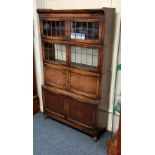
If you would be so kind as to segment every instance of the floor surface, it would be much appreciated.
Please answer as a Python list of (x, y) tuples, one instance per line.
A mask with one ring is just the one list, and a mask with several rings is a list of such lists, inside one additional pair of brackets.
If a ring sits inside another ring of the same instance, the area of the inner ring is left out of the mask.
[(107, 142), (110, 138), (110, 132), (106, 131), (105, 134), (104, 132), (97, 142), (94, 142), (90, 136), (79, 131), (75, 129), (49, 118), (45, 119), (42, 113), (38, 113), (34, 115), (33, 120), (33, 155), (107, 155)]

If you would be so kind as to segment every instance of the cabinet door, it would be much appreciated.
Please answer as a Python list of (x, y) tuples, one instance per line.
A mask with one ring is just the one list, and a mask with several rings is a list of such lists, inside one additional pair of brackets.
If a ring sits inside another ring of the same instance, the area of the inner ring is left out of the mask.
[(70, 36), (71, 40), (76, 41), (88, 43), (101, 43), (103, 40), (103, 35), (100, 34), (103, 34), (104, 29), (103, 28), (103, 21), (101, 21), (93, 19), (75, 19), (70, 22)]
[(87, 126), (92, 128), (96, 126), (96, 112), (97, 106), (94, 104), (87, 103), (82, 101), (80, 101), (71, 97), (68, 97), (68, 110), (67, 114), (68, 120), (72, 121), (72, 122), (80, 124), (84, 126)]
[(55, 19), (49, 18), (41, 18), (40, 20), (41, 30), (41, 34), (42, 38), (51, 39), (60, 39), (65, 40), (67, 35), (67, 30), (66, 32), (67, 26), (66, 21), (63, 19), (59, 19), (53, 18)]
[(66, 45), (63, 44), (53, 43), (45, 41), (42, 42), (43, 52), (43, 57), (45, 62), (56, 64), (60, 64), (66, 66), (67, 64), (67, 49)]
[(70, 62), (71, 66), (75, 68), (79, 68), (85, 70), (99, 72), (101, 71), (102, 62), (101, 64), (102, 58), (102, 52), (101, 48), (94, 47), (88, 46), (71, 46), (70, 50), (71, 52), (71, 57)]
[(64, 103), (65, 105), (64, 100), (64, 95), (59, 94), (55, 93), (54, 93), (50, 91), (45, 88), (41, 89), (43, 90), (43, 98), (44, 106), (44, 110), (46, 110), (50, 112), (55, 115), (59, 115), (60, 116), (65, 117), (65, 112)]
[(67, 79), (68, 77), (68, 73), (67, 69), (54, 65), (48, 64), (44, 64), (44, 76), (45, 84), (53, 86), (64, 89), (67, 89), (68, 87)]
[(79, 71), (74, 69), (70, 71), (70, 83), (69, 88), (70, 86), (70, 91), (83, 95), (94, 98), (98, 98), (99, 88), (99, 75), (97, 74), (92, 74), (88, 72), (84, 71)]

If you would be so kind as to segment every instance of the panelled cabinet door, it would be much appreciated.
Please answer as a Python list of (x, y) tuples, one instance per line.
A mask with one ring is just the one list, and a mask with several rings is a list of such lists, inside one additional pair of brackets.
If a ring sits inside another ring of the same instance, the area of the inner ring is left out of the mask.
[(65, 20), (63, 19), (57, 18), (59, 19), (53, 18), (55, 19), (51, 18), (40, 18), (41, 31), (41, 35), (43, 38), (50, 39), (60, 39), (65, 40), (67, 36), (67, 24)]
[(88, 72), (75, 70), (71, 70), (70, 73), (70, 86), (69, 84), (70, 88), (70, 92), (71, 91), (75, 93), (79, 94), (93, 98), (97, 98), (98, 97), (99, 89), (99, 75), (97, 74), (93, 74)]
[(65, 117), (66, 113), (65, 115), (64, 103), (65, 105), (64, 101), (65, 103), (64, 98), (65, 100), (64, 95), (55, 93), (53, 93), (44, 88), (42, 89), (43, 91), (43, 96), (44, 106), (45, 110), (46, 110), (55, 115), (57, 115), (61, 117)]
[(73, 122), (77, 123), (81, 125), (86, 126), (91, 128), (96, 127), (96, 105), (92, 104), (77, 100), (71, 97), (68, 97), (68, 108), (67, 117), (68, 117), (67, 119)]
[(44, 64), (44, 76), (45, 84), (52, 86), (59, 87), (57, 88), (67, 89), (68, 87), (67, 79), (68, 77), (68, 71), (64, 68), (49, 64)]

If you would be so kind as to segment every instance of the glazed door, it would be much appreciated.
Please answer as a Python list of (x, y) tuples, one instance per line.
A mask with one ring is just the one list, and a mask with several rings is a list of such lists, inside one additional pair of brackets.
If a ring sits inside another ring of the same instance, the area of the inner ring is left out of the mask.
[(71, 56), (70, 61), (70, 65), (71, 67), (83, 70), (97, 72), (99, 73), (101, 71), (102, 61), (102, 57), (103, 53), (102, 55), (103, 50), (102, 47), (98, 46), (86, 45), (81, 46), (77, 45), (71, 45), (70, 50), (70, 54)]
[(93, 19), (74, 19), (70, 21), (70, 39), (73, 41), (75, 41), (89, 43), (101, 43), (103, 39), (103, 33), (104, 29), (103, 24), (103, 20)]
[(65, 20), (64, 19), (56, 18), (40, 18), (41, 32), (41, 37), (47, 39), (53, 39), (66, 40), (67, 34), (67, 24)]
[(67, 66), (67, 62), (68, 64), (67, 59), (68, 61), (67, 54), (68, 54), (67, 51), (67, 46), (64, 44), (56, 43), (49, 41), (45, 40), (47, 41), (43, 40), (45, 41), (42, 41), (42, 50), (43, 58), (44, 62), (55, 64), (61, 65), (63, 66)]

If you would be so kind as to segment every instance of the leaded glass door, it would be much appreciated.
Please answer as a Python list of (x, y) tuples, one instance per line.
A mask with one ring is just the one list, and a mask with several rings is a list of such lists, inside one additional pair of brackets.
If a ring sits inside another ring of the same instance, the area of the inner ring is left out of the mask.
[(65, 65), (67, 64), (67, 46), (65, 44), (50, 42), (50, 43), (45, 41), (44, 43), (43, 41), (43, 55), (44, 61), (51, 63), (53, 63)]
[(81, 20), (75, 19), (70, 22), (70, 37), (72, 41), (76, 41), (90, 43), (94, 43), (101, 42), (102, 40), (102, 35), (101, 35), (103, 31), (103, 21), (86, 19)]
[(66, 39), (67, 33), (67, 24), (65, 20), (63, 19), (54, 19), (44, 18), (46, 19), (41, 19), (41, 34), (43, 38), (50, 39)]

